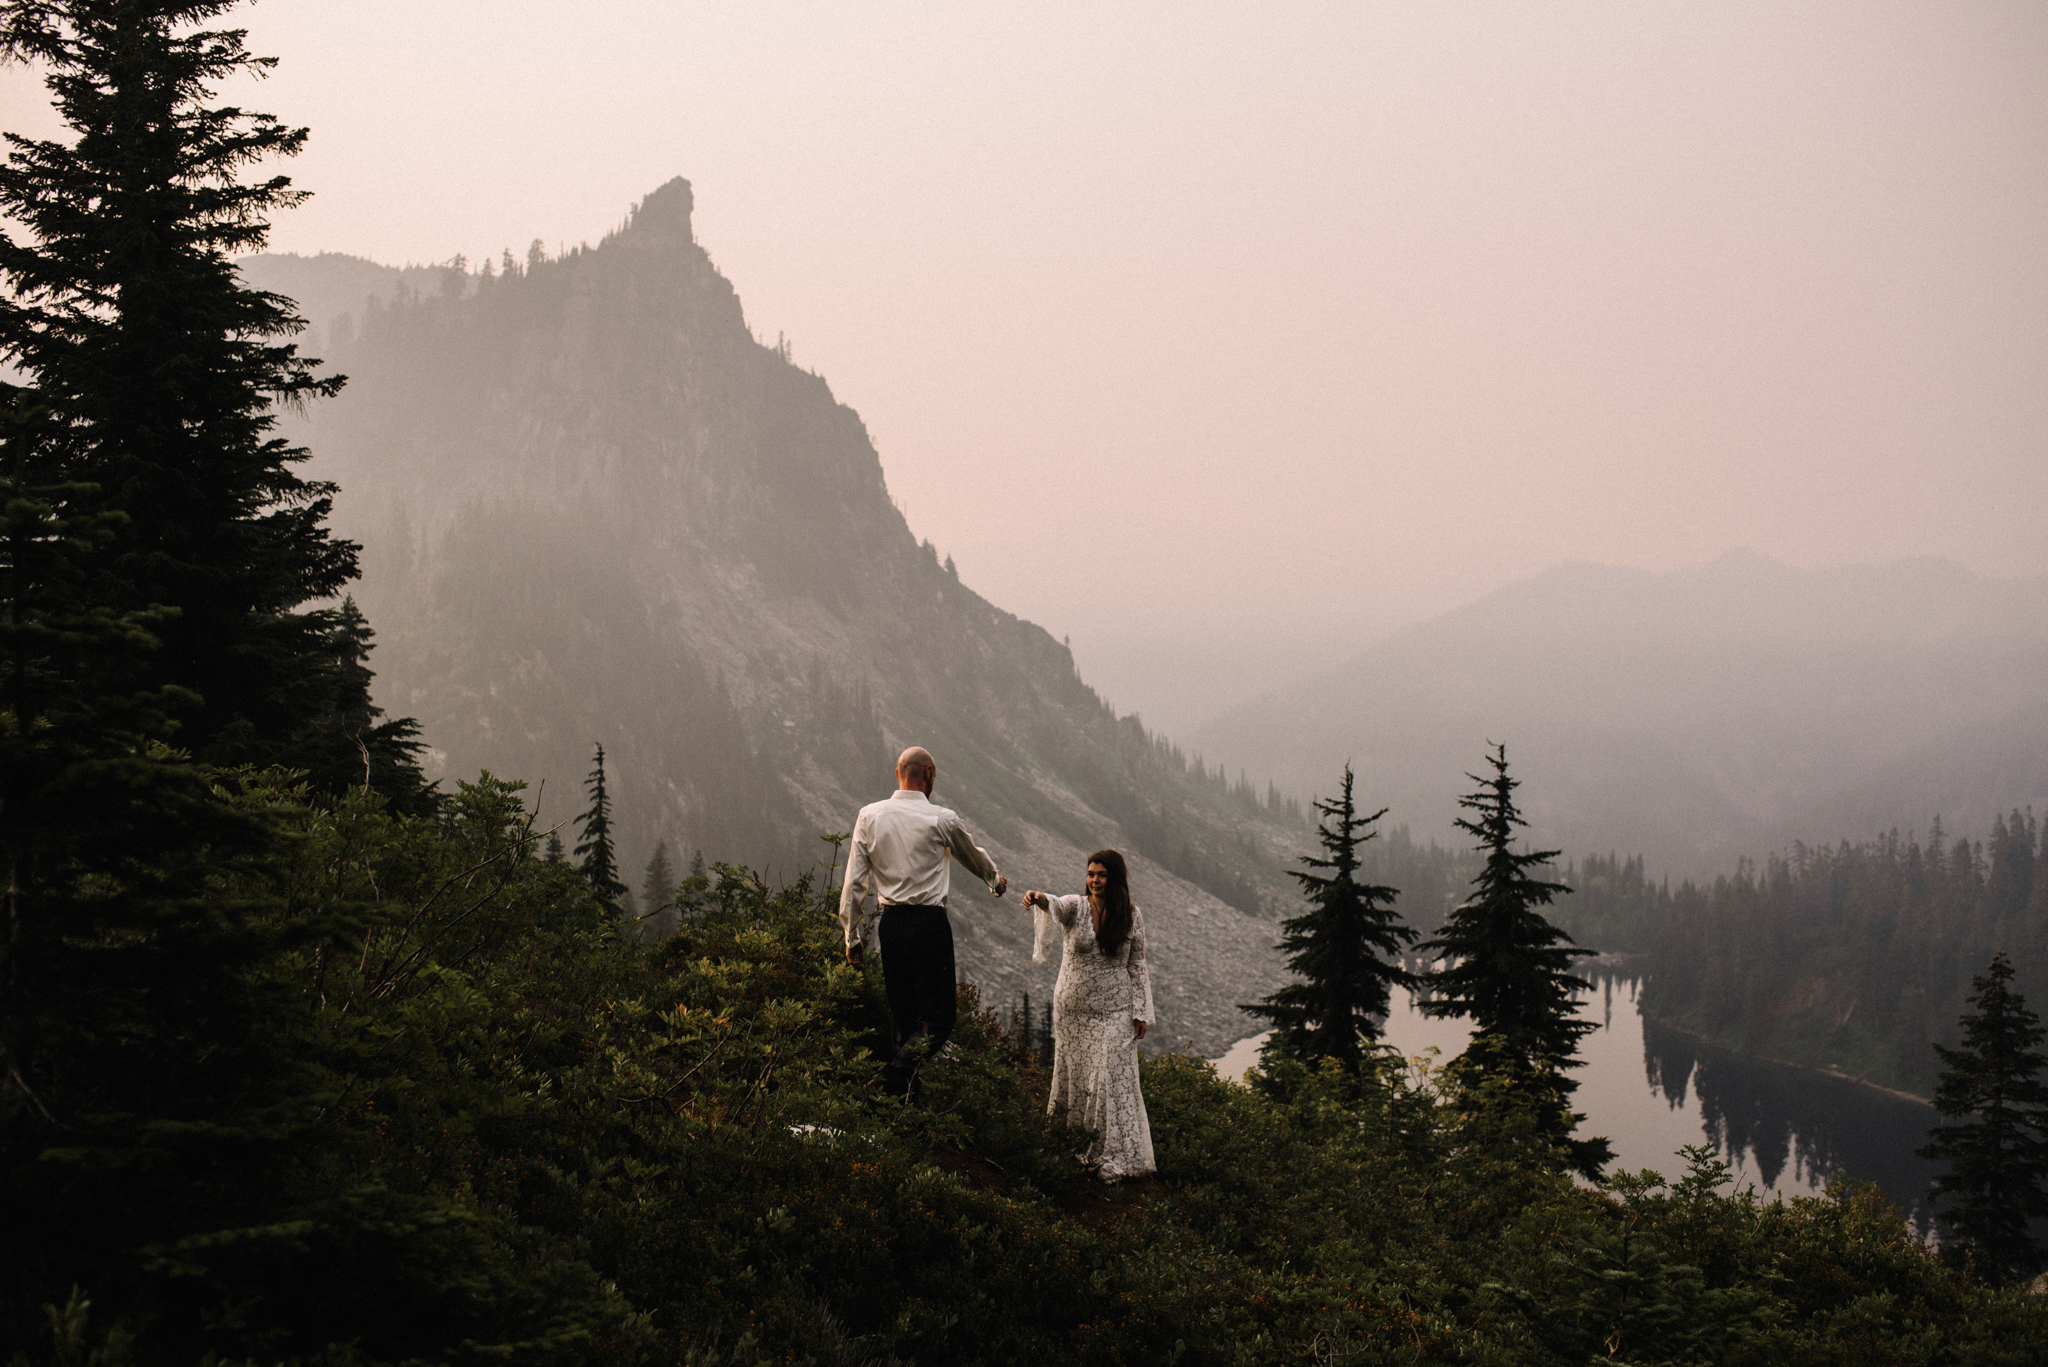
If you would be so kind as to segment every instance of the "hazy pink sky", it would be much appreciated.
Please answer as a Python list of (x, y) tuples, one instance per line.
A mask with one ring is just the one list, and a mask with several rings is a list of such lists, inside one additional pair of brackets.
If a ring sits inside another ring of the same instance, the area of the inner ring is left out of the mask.
[[(1437, 610), (1564, 557), (1673, 568), (1743, 545), (1804, 565), (1941, 553), (1993, 572), (2048, 570), (2048, 8), (2035, 0), (1890, 3), (952, 4), (267, 0), (236, 17), (283, 67), (250, 101), (315, 131), (290, 173), (317, 198), (277, 226), (275, 247), (420, 262), (601, 237), (639, 196), (678, 173), (695, 182), (700, 239), (737, 286), (757, 336), (781, 334), (865, 419), (913, 528), (955, 556), (969, 584), (1073, 641), (1083, 669), (1118, 701), (1178, 727), (1253, 681), (1346, 653), (1377, 627)], [(39, 90), (16, 68), (2, 74), (8, 128), (38, 127)]]

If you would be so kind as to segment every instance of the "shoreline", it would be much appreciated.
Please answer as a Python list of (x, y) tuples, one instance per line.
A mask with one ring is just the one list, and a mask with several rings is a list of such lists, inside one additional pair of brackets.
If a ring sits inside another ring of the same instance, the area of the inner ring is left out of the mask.
[(1643, 1021), (1707, 1046), (1739, 1057), (1833, 1078), (1904, 1101), (1933, 1109), (1933, 1101), (1929, 1098), (1892, 1088), (1834, 1069), (1733, 1049), (1705, 1035), (1671, 1024), (1644, 1011), (1638, 1006)]

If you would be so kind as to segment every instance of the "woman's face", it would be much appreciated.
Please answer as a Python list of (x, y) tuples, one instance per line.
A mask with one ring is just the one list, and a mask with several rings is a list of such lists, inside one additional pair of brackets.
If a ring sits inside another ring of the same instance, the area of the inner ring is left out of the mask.
[(1110, 877), (1105, 866), (1099, 863), (1089, 863), (1086, 869), (1086, 887), (1090, 898), (1100, 898), (1106, 891)]

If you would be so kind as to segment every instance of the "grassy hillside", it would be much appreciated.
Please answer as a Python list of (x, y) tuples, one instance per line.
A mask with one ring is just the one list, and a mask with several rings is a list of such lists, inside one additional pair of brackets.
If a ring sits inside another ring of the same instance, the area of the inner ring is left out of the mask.
[[(1853, 1185), (1781, 1205), (1724, 1193), (1730, 1173), (1700, 1149), (1681, 1183), (1619, 1173), (1598, 1190), (1573, 1186), (1535, 1135), (1524, 1097), (1391, 1061), (1361, 1077), (1279, 1068), (1245, 1088), (1182, 1056), (1142, 1065), (1159, 1175), (1104, 1189), (1072, 1161), (1073, 1136), (1046, 1121), (1044, 1062), (966, 994), (958, 1050), (929, 1064), (922, 1109), (873, 1094), (866, 1048), (886, 1018), (877, 982), (838, 959), (830, 895), (801, 882), (778, 890), (735, 867), (687, 886), (679, 934), (659, 947), (622, 935), (577, 875), (537, 860), (523, 794), (496, 782), (467, 786), (440, 818), (400, 821), (363, 794), (310, 810), (268, 776), (254, 776), (237, 801), (279, 823), (271, 857), (222, 871), (220, 888), (272, 919), (273, 950), (249, 970), (276, 1007), (246, 1051), (266, 1085), (223, 1130), (186, 1123), (146, 1179), (160, 1191), (195, 1192), (136, 1249), (142, 1214), (88, 1179), (96, 1153), (51, 1150), (19, 1192), (39, 1234), (33, 1259), (15, 1245), (1, 1305), (22, 1363), (227, 1361), (672, 1364), (695, 1367), (774, 1363), (1403, 1364), (2021, 1364), (2048, 1335), (2048, 1301), (1941, 1264), (1872, 1187)], [(95, 1134), (149, 1125), (145, 1114), (94, 1118)], [(200, 1161), (224, 1145), (241, 1160), (223, 1171)]]

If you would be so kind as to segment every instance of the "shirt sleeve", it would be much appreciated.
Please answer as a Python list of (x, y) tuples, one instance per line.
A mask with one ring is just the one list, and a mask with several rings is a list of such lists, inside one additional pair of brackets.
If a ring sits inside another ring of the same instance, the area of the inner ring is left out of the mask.
[(849, 855), (838, 916), (845, 931), (846, 944), (850, 947), (863, 944), (868, 937), (869, 919), (866, 910), (867, 885), (871, 878), (870, 847), (872, 839), (867, 817), (864, 812), (857, 820), (849, 844)]
[(957, 818), (945, 821), (943, 828), (946, 845), (956, 859), (966, 868), (982, 880), (993, 894), (1000, 873), (988, 853), (974, 842), (964, 826)]
[(1142, 914), (1134, 906), (1128, 965), (1128, 971), (1132, 987), (1132, 1019), (1150, 1024), (1156, 1020), (1146, 957), (1144, 922)]

